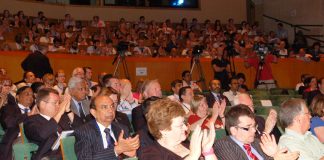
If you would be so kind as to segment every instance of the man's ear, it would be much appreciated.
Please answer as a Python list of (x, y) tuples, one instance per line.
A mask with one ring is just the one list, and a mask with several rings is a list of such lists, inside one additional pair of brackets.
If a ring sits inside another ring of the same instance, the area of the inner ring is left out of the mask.
[(90, 110), (91, 115), (96, 118), (96, 110), (92, 108)]
[(237, 134), (237, 129), (236, 131), (235, 127), (230, 127), (230, 134), (234, 136)]

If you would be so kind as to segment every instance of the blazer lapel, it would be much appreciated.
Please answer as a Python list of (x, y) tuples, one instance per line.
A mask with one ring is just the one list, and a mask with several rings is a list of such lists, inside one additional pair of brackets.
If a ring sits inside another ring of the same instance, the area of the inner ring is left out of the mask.
[(79, 111), (78, 111), (77, 107), (72, 99), (71, 99), (70, 103), (71, 111), (80, 117)]
[(236, 152), (236, 155), (241, 155), (240, 159), (243, 158), (244, 160), (248, 160), (248, 158), (245, 153), (240, 146), (236, 143), (228, 136), (227, 139), (233, 144), (230, 146), (233, 146), (232, 150), (235, 154)]

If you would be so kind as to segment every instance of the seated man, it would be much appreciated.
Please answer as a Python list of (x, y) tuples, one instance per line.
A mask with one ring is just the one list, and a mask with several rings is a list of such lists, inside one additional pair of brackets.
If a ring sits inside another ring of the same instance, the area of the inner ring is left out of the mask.
[[(266, 121), (263, 117), (255, 115), (255, 120), (257, 124), (256, 133), (256, 137), (260, 138), (261, 137), (263, 133), (272, 134), (275, 136), (277, 142), (278, 142), (281, 135), (281, 133), (277, 127), (276, 128), (277, 117), (277, 113), (275, 110), (271, 110), (268, 115)], [(250, 96), (251, 95), (246, 94), (245, 92), (234, 97), (234, 102), (233, 100), (234, 105), (243, 104), (249, 107), (252, 112), (254, 112), (254, 107), (253, 102)]]
[(180, 102), (179, 95), (179, 91), (182, 86), (183, 85), (181, 80), (177, 79), (177, 80), (172, 81), (171, 86), (171, 90), (172, 88), (173, 95), (170, 95), (166, 98), (168, 98), (174, 101), (179, 102)]
[(49, 88), (43, 88), (38, 91), (36, 99), (36, 104), (39, 110), (39, 114), (28, 117), (24, 123), (24, 127), (26, 136), (31, 142), (36, 143), (39, 147), (35, 155), (34, 154), (32, 159), (40, 159), (47, 156), (50, 157), (60, 158), (61, 154), (59, 149), (54, 151), (51, 150), (52, 145), (54, 144), (62, 130), (71, 130), (78, 126), (82, 125), (82, 121), (73, 114), (70, 109), (70, 97), (68, 96), (65, 97), (62, 103), (59, 104), (59, 94), (56, 90)]
[(294, 154), (292, 153), (286, 154), (279, 150), (272, 136), (272, 145), (263, 140), (266, 138), (264, 136), (261, 145), (259, 139), (255, 139), (256, 128), (255, 115), (247, 106), (243, 105), (238, 105), (231, 108), (225, 115), (226, 119), (226, 129), (230, 136), (227, 136), (220, 140), (216, 140), (213, 147), (216, 155), (218, 159), (227, 160), (251, 160), (272, 159), (273, 156), (275, 160), (282, 158), (286, 160), (291, 158), (287, 158), (289, 154)]
[(209, 108), (212, 108), (215, 102), (221, 103), (221, 100), (224, 99), (226, 100), (226, 104), (229, 105), (230, 105), (229, 101), (228, 101), (227, 97), (224, 96), (221, 92), (221, 84), (220, 80), (216, 79), (214, 79), (209, 82), (209, 86), (210, 92), (209, 92), (205, 95), (207, 102)]
[(129, 132), (127, 127), (114, 121), (115, 115), (115, 107), (114, 103), (107, 95), (101, 95), (94, 98), (91, 104), (90, 112), (95, 118), (95, 120), (92, 120), (76, 130), (75, 131), (76, 142), (75, 145), (75, 149), (78, 159), (82, 160), (85, 159), (106, 159), (115, 160), (123, 154), (132, 157), (136, 155), (136, 151), (139, 146), (139, 137), (129, 138)]
[(319, 160), (317, 159), (324, 160), (324, 145), (309, 131), (311, 115), (308, 109), (304, 100), (300, 99), (291, 99), (284, 102), (281, 107), (279, 113), (279, 119), (281, 123), (285, 129), (285, 133), (280, 137), (279, 144), (280, 147), (287, 147), (289, 151), (300, 151), (300, 156), (299, 160)]
[(239, 86), (238, 79), (234, 78), (231, 78), (229, 86), (230, 88), (229, 90), (223, 93), (227, 98), (231, 104), (232, 105), (234, 105), (233, 100), (235, 96), (240, 94), (240, 92), (238, 92)]

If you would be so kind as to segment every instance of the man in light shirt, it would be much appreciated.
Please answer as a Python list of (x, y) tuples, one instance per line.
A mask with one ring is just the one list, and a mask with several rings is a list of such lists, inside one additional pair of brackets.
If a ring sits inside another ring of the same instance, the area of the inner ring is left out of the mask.
[(291, 99), (284, 102), (281, 107), (279, 113), (279, 119), (282, 125), (285, 129), (285, 133), (280, 137), (279, 144), (280, 147), (287, 147), (290, 152), (299, 151), (300, 155), (299, 160), (324, 160), (324, 145), (309, 131), (310, 125), (311, 114), (308, 109), (304, 100), (300, 99)]

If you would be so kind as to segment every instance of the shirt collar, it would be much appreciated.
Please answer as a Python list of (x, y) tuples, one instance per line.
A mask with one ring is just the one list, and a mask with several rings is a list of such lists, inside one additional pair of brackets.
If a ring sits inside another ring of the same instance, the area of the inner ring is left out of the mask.
[(40, 113), (39, 114), (47, 120), (48, 120), (48, 121), (52, 118), (48, 116)]
[[(100, 130), (100, 132), (104, 132), (105, 128), (106, 130), (106, 127), (97, 121), (96, 122)], [(109, 128), (111, 132), (111, 125), (110, 124), (107, 128)]]
[(23, 104), (18, 103), (18, 106), (22, 112), (23, 111), (26, 109), (28, 109), (28, 113), (30, 110), (29, 108), (22, 105)]
[(304, 139), (311, 135), (313, 134), (309, 131), (305, 131), (307, 132), (304, 134), (297, 133), (296, 131), (286, 128), (285, 130), (285, 134), (295, 137), (299, 139)]

